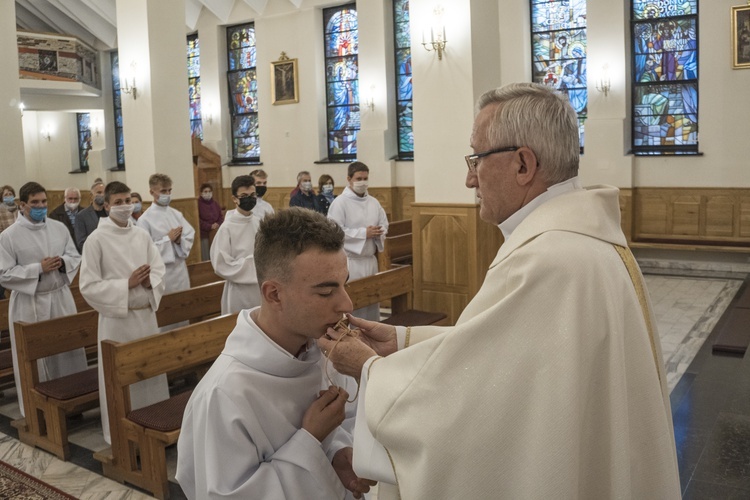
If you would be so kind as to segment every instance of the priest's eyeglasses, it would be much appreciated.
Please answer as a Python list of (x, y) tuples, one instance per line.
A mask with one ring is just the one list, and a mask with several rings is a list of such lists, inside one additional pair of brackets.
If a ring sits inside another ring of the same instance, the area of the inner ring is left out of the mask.
[(468, 167), (469, 173), (476, 173), (479, 162), (480, 159), (490, 155), (506, 152), (511, 152), (520, 149), (519, 147), (512, 146), (491, 150), (486, 152), (469, 155), (467, 155), (464, 157)]

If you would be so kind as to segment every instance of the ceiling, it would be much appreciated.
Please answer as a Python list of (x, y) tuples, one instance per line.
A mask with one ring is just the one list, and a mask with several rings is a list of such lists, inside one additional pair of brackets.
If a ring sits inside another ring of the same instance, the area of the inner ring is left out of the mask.
[[(34, 32), (55, 33), (75, 36), (97, 49), (104, 50), (115, 48), (117, 43), (116, 0), (15, 0), (17, 28)], [(186, 27), (189, 32), (195, 30), (200, 14), (206, 8), (223, 23), (227, 23), (236, 3), (244, 3), (259, 14), (263, 13), (269, 3), (286, 3), (298, 8), (304, 0), (185, 0)]]

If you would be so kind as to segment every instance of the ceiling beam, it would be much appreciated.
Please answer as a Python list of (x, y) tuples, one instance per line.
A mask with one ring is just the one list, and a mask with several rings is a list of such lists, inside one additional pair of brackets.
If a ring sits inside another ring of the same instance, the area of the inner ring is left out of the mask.
[(117, 32), (116, 27), (96, 12), (89, 8), (79, 0), (47, 0), (54, 6), (96, 37), (104, 44), (111, 48), (117, 47)]
[(200, 0), (203, 5), (207, 8), (223, 23), (228, 22), (232, 9), (234, 5), (234, 0)]
[(203, 8), (203, 4), (198, 1), (200, 0), (185, 0), (186, 24), (190, 31), (194, 31), (196, 29), (197, 25), (201, 12)]
[(246, 4), (256, 11), (259, 15), (263, 13), (268, 3), (268, 0), (244, 0)]

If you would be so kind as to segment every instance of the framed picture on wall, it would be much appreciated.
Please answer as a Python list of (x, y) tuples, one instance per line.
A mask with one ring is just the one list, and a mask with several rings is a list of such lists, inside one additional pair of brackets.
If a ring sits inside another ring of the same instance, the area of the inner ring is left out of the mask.
[(299, 89), (297, 59), (291, 59), (287, 57), (285, 52), (282, 52), (279, 60), (271, 63), (272, 93), (272, 104), (276, 105), (296, 103), (299, 102)]
[(732, 58), (733, 56), (732, 67), (735, 69), (750, 69), (750, 3), (746, 6), (736, 6), (731, 8)]

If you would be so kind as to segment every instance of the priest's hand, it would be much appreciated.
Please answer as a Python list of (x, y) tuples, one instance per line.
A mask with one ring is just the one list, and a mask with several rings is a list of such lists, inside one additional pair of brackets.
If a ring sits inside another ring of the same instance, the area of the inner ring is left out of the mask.
[(366, 231), (366, 238), (368, 239), (373, 238), (377, 238), (384, 234), (384, 229), (380, 226), (367, 226)]
[(168, 233), (169, 240), (176, 244), (179, 244), (182, 232), (182, 226), (178, 226), (178, 227), (171, 229)]
[(54, 271), (58, 269), (62, 266), (63, 262), (61, 257), (58, 256), (54, 257), (49, 257), (42, 259), (41, 264), (43, 274), (44, 273), (48, 273)]
[(328, 390), (320, 391), (319, 396), (310, 406), (303, 415), (302, 428), (306, 430), (317, 439), (321, 442), (337, 427), (344, 421), (345, 415), (345, 405), (348, 398), (348, 393), (342, 388), (334, 386), (330, 386)]
[(329, 327), (326, 334), (317, 340), (318, 346), (331, 361), (334, 367), (339, 373), (350, 376), (358, 380), (361, 374), (362, 368), (367, 360), (377, 354), (373, 349), (358, 339), (351, 335), (346, 335), (330, 328)]
[(397, 351), (398, 347), (396, 329), (394, 326), (355, 317), (350, 314), (346, 314), (350, 323), (350, 327), (357, 327), (360, 331), (359, 338), (379, 355), (384, 357)]
[(150, 265), (144, 264), (133, 271), (131, 275), (128, 280), (128, 288), (130, 289), (134, 288), (139, 285), (143, 284), (144, 280), (150, 279)]
[(353, 452), (351, 447), (347, 447), (339, 450), (334, 456), (332, 463), (333, 467), (345, 488), (353, 493), (354, 498), (362, 498), (362, 494), (369, 492), (371, 486), (375, 485), (377, 481), (374, 481), (358, 477), (352, 468), (352, 454)]

